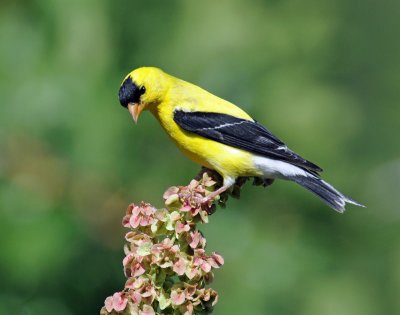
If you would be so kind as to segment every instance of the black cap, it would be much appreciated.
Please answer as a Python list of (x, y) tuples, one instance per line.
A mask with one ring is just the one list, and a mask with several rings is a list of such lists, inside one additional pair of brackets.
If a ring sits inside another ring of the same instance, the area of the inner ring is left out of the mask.
[(123, 107), (127, 108), (128, 104), (131, 103), (138, 103), (140, 99), (140, 97), (143, 93), (141, 89), (133, 82), (131, 77), (128, 77), (123, 83), (119, 90), (119, 99), (120, 103)]

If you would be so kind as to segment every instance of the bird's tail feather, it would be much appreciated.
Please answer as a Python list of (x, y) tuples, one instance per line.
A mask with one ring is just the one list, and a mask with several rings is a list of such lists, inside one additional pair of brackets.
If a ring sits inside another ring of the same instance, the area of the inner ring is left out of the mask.
[(345, 211), (346, 202), (358, 206), (365, 207), (365, 206), (350, 198), (341, 193), (329, 184), (318, 177), (311, 174), (307, 174), (307, 176), (301, 175), (290, 176), (289, 179), (299, 184), (307, 189), (312, 192), (320, 198), (328, 205), (335, 210), (341, 213)]

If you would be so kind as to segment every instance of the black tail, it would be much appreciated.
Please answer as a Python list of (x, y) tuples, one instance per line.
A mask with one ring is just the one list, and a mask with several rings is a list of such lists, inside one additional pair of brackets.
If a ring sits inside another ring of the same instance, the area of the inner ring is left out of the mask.
[(299, 184), (315, 194), (323, 200), (327, 204), (332, 208), (337, 211), (341, 213), (345, 211), (345, 207), (346, 203), (348, 203), (363, 207), (365, 206), (346, 196), (341, 193), (329, 184), (321, 179), (311, 174), (307, 176), (303, 176), (297, 175), (287, 178)]

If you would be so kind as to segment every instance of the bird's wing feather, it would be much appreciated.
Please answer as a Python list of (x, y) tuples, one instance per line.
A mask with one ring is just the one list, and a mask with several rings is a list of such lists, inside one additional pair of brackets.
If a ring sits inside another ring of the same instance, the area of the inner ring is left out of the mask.
[(255, 121), (238, 118), (230, 115), (210, 112), (188, 112), (181, 110), (174, 110), (174, 121), (184, 130), (224, 144), (238, 148), (266, 157), (281, 160), (305, 169), (315, 174), (322, 171), (320, 167), (304, 159), (292, 151), (280, 140), (267, 129)]

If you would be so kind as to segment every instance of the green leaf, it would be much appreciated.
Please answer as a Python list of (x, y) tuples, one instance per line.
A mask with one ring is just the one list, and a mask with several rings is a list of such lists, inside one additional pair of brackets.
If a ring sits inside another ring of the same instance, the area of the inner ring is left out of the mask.
[(178, 219), (179, 221), (180, 215), (178, 211), (174, 211), (170, 214), (169, 215), (166, 227), (167, 230), (171, 231), (175, 230), (175, 224)]
[(150, 254), (151, 253), (152, 243), (150, 242), (144, 242), (139, 246), (137, 250), (137, 254), (140, 256), (146, 256)]
[(152, 233), (156, 233), (158, 229), (158, 222), (157, 221), (151, 225), (151, 229)]
[(170, 304), (171, 306), (171, 302), (169, 298), (164, 292), (163, 289), (160, 293), (158, 301), (159, 301), (159, 305), (161, 310), (163, 310), (169, 306)]
[(165, 281), (166, 277), (166, 272), (164, 269), (160, 268), (155, 268), (154, 271), (154, 278), (153, 276), (155, 286), (158, 287), (162, 287)]

